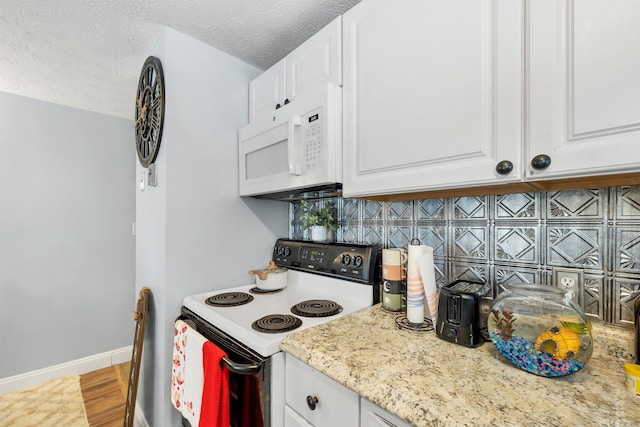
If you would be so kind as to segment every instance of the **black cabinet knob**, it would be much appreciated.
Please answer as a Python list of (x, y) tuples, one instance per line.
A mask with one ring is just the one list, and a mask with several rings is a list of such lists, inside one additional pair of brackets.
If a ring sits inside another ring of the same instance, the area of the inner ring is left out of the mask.
[(276, 107), (276, 110), (280, 108), (281, 108), (281, 104), (279, 103), (277, 103), (275, 109)]
[(311, 411), (316, 410), (316, 406), (318, 402), (318, 398), (316, 396), (312, 396), (308, 395), (306, 398), (307, 405)]
[(288, 98), (284, 100), (284, 105), (286, 105), (290, 103), (289, 99)]
[(513, 163), (507, 160), (504, 160), (499, 162), (496, 166), (496, 172), (501, 175), (506, 175), (512, 172), (513, 170)]
[(549, 167), (551, 163), (551, 157), (545, 154), (541, 154), (536, 156), (531, 160), (531, 167), (536, 170), (543, 170)]

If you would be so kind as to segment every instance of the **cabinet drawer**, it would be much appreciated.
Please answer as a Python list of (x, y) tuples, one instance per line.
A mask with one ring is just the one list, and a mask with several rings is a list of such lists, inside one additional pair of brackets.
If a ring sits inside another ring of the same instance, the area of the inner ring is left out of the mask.
[[(357, 426), (359, 422), (359, 396), (354, 392), (350, 390), (316, 370), (310, 367), (297, 359), (287, 355), (286, 362), (286, 403), (310, 423), (316, 426)], [(306, 400), (308, 396), (315, 402), (316, 398), (315, 409), (311, 410)]]
[(375, 405), (365, 398), (361, 398), (361, 420), (360, 427), (412, 427), (410, 424), (402, 420), (396, 416)]

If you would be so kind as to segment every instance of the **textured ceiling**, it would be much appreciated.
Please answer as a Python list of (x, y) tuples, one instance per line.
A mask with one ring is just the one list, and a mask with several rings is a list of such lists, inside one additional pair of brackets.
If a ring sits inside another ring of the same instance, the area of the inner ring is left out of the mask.
[(0, 91), (7, 92), (83, 109), (131, 119), (139, 72), (163, 27), (170, 27), (263, 69), (268, 68), (333, 19), (361, 0), (55, 0), (0, 0)]

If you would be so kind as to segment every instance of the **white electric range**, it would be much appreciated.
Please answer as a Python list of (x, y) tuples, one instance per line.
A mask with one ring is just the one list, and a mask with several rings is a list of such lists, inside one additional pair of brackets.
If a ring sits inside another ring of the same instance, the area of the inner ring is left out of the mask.
[[(232, 402), (232, 418), (242, 425), (263, 426), (283, 426), (285, 398), (284, 381), (285, 358), (278, 345), (286, 335), (333, 320), (370, 306), (379, 300), (380, 247), (372, 245), (325, 243), (285, 239), (279, 239), (274, 246), (273, 259), (278, 266), (288, 268), (287, 287), (273, 292), (262, 291), (252, 284), (190, 296), (184, 299), (181, 317), (201, 334), (224, 350), (228, 356), (224, 362), (229, 367)], [(241, 389), (251, 386), (250, 378), (257, 380), (253, 394)]]

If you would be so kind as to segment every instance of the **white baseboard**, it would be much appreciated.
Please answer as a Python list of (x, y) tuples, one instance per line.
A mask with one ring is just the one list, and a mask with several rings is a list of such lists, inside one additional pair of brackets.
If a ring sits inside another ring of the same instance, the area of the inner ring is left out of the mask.
[(122, 348), (49, 367), (5, 378), (0, 380), (0, 394), (11, 392), (27, 387), (33, 386), (52, 379), (67, 375), (79, 375), (113, 365), (126, 362), (131, 360), (132, 350), (133, 346), (128, 346)]
[(134, 414), (134, 427), (149, 427), (149, 425), (145, 417), (141, 408), (136, 401), (136, 406)]

